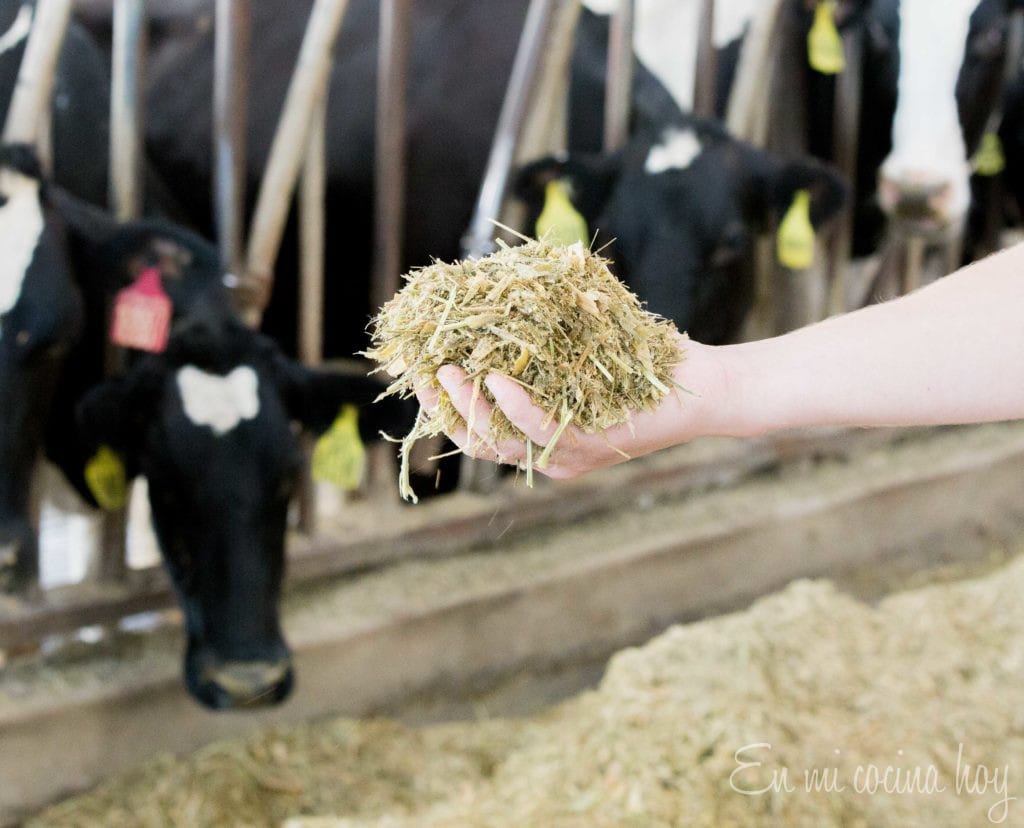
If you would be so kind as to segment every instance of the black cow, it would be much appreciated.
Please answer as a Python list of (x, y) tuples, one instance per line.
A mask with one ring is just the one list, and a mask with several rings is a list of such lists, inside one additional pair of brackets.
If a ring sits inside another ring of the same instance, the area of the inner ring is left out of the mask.
[(568, 183), (575, 204), (592, 228), (599, 229), (598, 241), (616, 239), (608, 248), (618, 274), (646, 301), (650, 309), (669, 318), (698, 341), (715, 345), (735, 338), (753, 300), (752, 243), (756, 232), (784, 213), (798, 190), (809, 190), (812, 197), (811, 221), (818, 227), (842, 206), (846, 190), (838, 174), (814, 160), (782, 161), (732, 138), (716, 122), (683, 115), (660, 128), (642, 128), (622, 151), (610, 156), (598, 153), (572, 153), (535, 162), (520, 172), (517, 189), (537, 215), (547, 182), (558, 179)]
[[(0, 240), (6, 252), (0, 279), (0, 478), (0, 546), (24, 578), (32, 572), (34, 559), (26, 496), (32, 465), (41, 446), (87, 502), (94, 503), (82, 470), (102, 445), (119, 451), (129, 475), (147, 475), (154, 519), (165, 562), (184, 610), (188, 640), (184, 674), (191, 694), (214, 709), (275, 702), (286, 696), (292, 683), (288, 652), (279, 630), (277, 603), (282, 577), (287, 505), (302, 461), (294, 422), (316, 435), (327, 429), (345, 402), (367, 406), (382, 388), (376, 381), (307, 370), (285, 358), (271, 341), (245, 328), (231, 311), (216, 249), (194, 234), (163, 222), (146, 221), (119, 225), (102, 212), (41, 181), (33, 155), (23, 147), (0, 148)], [(158, 267), (163, 286), (173, 302), (172, 328), (165, 352), (133, 358), (123, 377), (102, 381), (108, 311), (114, 296), (146, 269)], [(372, 439), (377, 427), (394, 428), (389, 405), (362, 419), (363, 438)]]

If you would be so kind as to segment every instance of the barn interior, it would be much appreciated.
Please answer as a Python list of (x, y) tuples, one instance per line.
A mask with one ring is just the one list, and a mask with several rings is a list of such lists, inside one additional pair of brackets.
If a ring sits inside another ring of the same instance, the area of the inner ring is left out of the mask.
[[(1024, 767), (1020, 722), (1024, 434), (1019, 418), (862, 428), (830, 423), (743, 437), (709, 435), (566, 480), (473, 458), (442, 437), (417, 442), (408, 460), (418, 504), (402, 499), (400, 439), (426, 416), (415, 397), (374, 402), (387, 385), (368, 358), (372, 317), (430, 262), (476, 261), (535, 237), (595, 249), (646, 308), (709, 347), (756, 342), (925, 290), (960, 268), (1021, 244), (1024, 10), (1002, 0), (964, 0), (930, 16), (919, 0), (288, 0), (0, 0), (0, 196), (0, 425), (0, 826), (361, 826), (952, 825), (1017, 824)], [(16, 354), (39, 317), (57, 332), (37, 360)], [(453, 299), (439, 294), (429, 334), (445, 328)], [(39, 196), (38, 228), (13, 206)], [(152, 388), (174, 388), (174, 411)]]

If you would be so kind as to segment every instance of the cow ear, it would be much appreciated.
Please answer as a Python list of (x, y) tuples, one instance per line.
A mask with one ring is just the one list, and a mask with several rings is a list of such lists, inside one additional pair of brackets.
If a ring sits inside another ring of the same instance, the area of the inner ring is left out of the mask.
[(164, 373), (159, 367), (160, 361), (156, 358), (139, 363), (124, 376), (102, 382), (90, 390), (76, 406), (77, 437), (84, 456), (89, 458), (100, 446), (108, 446), (119, 454), (132, 474), (136, 473), (145, 433), (155, 414), (155, 407), (163, 385)]
[(574, 206), (590, 223), (596, 220), (608, 199), (621, 169), (622, 157), (620, 152), (612, 155), (598, 154), (577, 154), (550, 156), (533, 162), (521, 168), (515, 178), (513, 189), (516, 196), (526, 203), (531, 211), (539, 212), (542, 208), (547, 184), (558, 179), (565, 182)]
[(359, 421), (360, 433), (365, 441), (376, 439), (380, 430), (390, 434), (403, 434), (411, 429), (415, 415), (415, 407), (401, 400), (389, 398), (376, 402), (387, 386), (384, 381), (359, 373), (311, 369), (303, 366), (278, 354), (274, 362), (274, 378), (289, 416), (306, 430), (318, 436), (327, 431), (338, 417), (345, 405), (355, 405), (360, 411)]
[(760, 151), (754, 165), (754, 197), (763, 221), (773, 216), (779, 219), (792, 204), (797, 192), (803, 190), (809, 191), (811, 195), (810, 218), (816, 229), (837, 215), (843, 207), (848, 196), (848, 187), (844, 179), (835, 168), (813, 159), (805, 159), (782, 161), (773, 158)]

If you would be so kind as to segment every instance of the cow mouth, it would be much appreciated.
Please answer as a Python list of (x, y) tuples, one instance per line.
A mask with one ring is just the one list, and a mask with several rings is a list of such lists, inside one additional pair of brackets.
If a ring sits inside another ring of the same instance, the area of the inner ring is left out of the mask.
[(205, 706), (216, 710), (249, 709), (275, 705), (287, 698), (293, 686), (294, 678), (291, 660), (286, 658), (276, 661), (230, 661), (211, 663), (202, 669), (196, 686), (189, 688), (193, 696)]

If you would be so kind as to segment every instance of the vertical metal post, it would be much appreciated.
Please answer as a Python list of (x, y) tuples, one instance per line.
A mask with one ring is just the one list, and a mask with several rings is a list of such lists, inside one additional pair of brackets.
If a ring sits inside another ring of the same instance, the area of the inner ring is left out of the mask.
[(142, 156), (142, 90), (146, 43), (146, 0), (115, 0), (113, 23), (113, 50), (111, 111), (110, 198), (111, 206), (119, 220), (128, 220), (140, 216), (142, 203), (141, 182)]
[(326, 94), (315, 110), (311, 125), (308, 149), (301, 181), (299, 206), (300, 210), (300, 316), (298, 322), (298, 348), (301, 361), (309, 367), (322, 363), (326, 214), (326, 135), (327, 101)]
[[(125, 221), (138, 218), (142, 208), (142, 92), (146, 45), (146, 0), (115, 0), (113, 23), (110, 170), (110, 205), (118, 220)], [(127, 572), (126, 552), (128, 507), (121, 511), (105, 515), (102, 523), (99, 558), (94, 567), (94, 575), (99, 581), (116, 582), (123, 580)], [(115, 373), (121, 366), (123, 356), (117, 348), (107, 347), (107, 373)]]
[(828, 270), (829, 284), (828, 314), (841, 314), (847, 310), (847, 270), (852, 248), (857, 199), (859, 132), (861, 119), (863, 68), (863, 31), (857, 26), (843, 36), (846, 55), (846, 68), (836, 79), (835, 86), (833, 151), (835, 163), (850, 184), (848, 203), (836, 221), (830, 245)]
[[(300, 222), (300, 265), (298, 347), (300, 359), (307, 366), (317, 366), (322, 361), (326, 218), (326, 170), (327, 96), (326, 91), (314, 112), (310, 127), (309, 142), (300, 187), (299, 200)], [(308, 461), (300, 484), (299, 499), (299, 529), (306, 534), (313, 534), (316, 526), (315, 484), (310, 475)], [(312, 456), (313, 440), (305, 439), (304, 449), (307, 460)]]
[(247, 250), (245, 273), (238, 286), (244, 315), (249, 324), (258, 326), (273, 288), (273, 272), (295, 188), (308, 146), (308, 130), (313, 113), (327, 87), (334, 48), (348, 5), (348, 0), (315, 0), (274, 139), (259, 192)]
[(611, 16), (610, 23), (605, 105), (604, 142), (605, 151), (613, 152), (624, 146), (628, 139), (630, 115), (634, 57), (633, 43), (634, 33), (635, 0), (619, 0)]
[[(411, 47), (411, 0), (380, 0), (375, 154), (374, 266), (370, 300), (373, 313), (393, 297), (399, 288), (404, 240), (407, 167), (407, 95), (409, 54)], [(382, 496), (393, 491), (396, 471), (396, 458), (392, 447), (385, 443), (370, 447), (367, 485)]]
[(404, 241), (407, 137), (407, 122), (406, 109), (408, 64), (411, 41), (411, 0), (381, 0), (380, 9), (375, 164), (375, 225), (374, 274), (370, 305), (374, 311), (394, 296), (398, 289), (402, 265), (401, 256)]
[(714, 40), (715, 0), (702, 0), (701, 15), (698, 29), (696, 67), (694, 90), (694, 111), (696, 115), (709, 118), (716, 117), (716, 103), (718, 63)]
[(547, 36), (558, 0), (531, 0), (516, 55), (481, 187), (470, 226), (462, 241), (462, 252), (465, 257), (473, 258), (487, 255), (495, 250), (493, 219), (499, 217), (508, 181), (515, 158), (518, 141), (538, 77), (547, 40)]
[(53, 90), (55, 73), (71, 12), (71, 0), (39, 0), (31, 32), (28, 38), (18, 77), (9, 107), (3, 134), (3, 143), (16, 143), (37, 144), (40, 119), (50, 108)]
[(214, 113), (214, 207), (219, 247), (224, 265), (237, 278), (244, 272), (244, 215), (246, 191), (247, 150), (246, 141), (248, 85), (250, 57), (251, 0), (217, 0), (215, 23), (215, 70), (213, 95)]
[[(550, 38), (559, 0), (531, 0), (520, 39), (471, 223), (461, 242), (463, 258), (478, 258), (492, 253), (496, 248), (492, 221), (501, 215), (508, 182), (517, 154), (527, 117), (540, 81), (545, 54)], [(493, 464), (484, 464), (466, 457), (461, 463), (459, 486), (464, 489), (479, 489), (495, 478)]]

